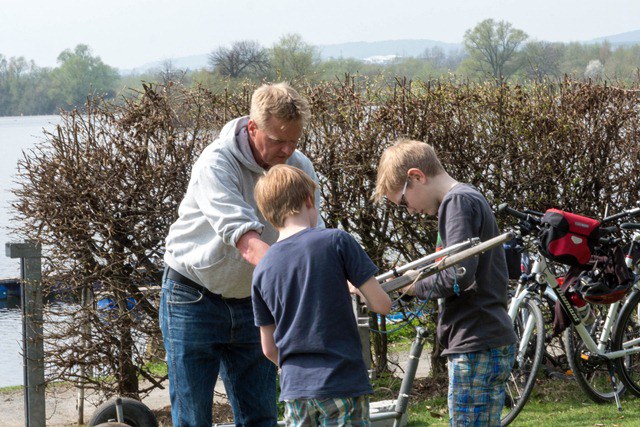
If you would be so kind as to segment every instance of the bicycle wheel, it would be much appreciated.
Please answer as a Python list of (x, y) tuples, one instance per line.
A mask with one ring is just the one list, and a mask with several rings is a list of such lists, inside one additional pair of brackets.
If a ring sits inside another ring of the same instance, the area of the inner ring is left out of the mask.
[[(501, 425), (506, 426), (514, 420), (524, 407), (533, 389), (539, 368), (542, 362), (545, 343), (545, 332), (542, 313), (536, 302), (530, 299), (525, 299), (520, 307), (513, 323), (517, 338), (516, 359), (509, 378), (505, 387), (505, 402), (501, 418)], [(525, 336), (527, 326), (532, 327), (530, 332)], [(526, 346), (521, 346), (521, 342), (526, 342)], [(522, 347), (522, 351), (517, 350)]]
[[(635, 340), (636, 342), (635, 347), (640, 346), (639, 342), (640, 334), (640, 292), (634, 291), (625, 304), (617, 320), (614, 333), (613, 346), (614, 351), (625, 349), (625, 343)], [(615, 360), (617, 371), (624, 385), (636, 396), (640, 396), (640, 353), (635, 353)]]
[[(596, 403), (607, 403), (613, 401), (615, 398), (606, 361), (601, 358), (593, 357), (585, 346), (572, 323), (563, 333), (563, 339), (569, 365), (576, 381), (585, 394)], [(593, 340), (598, 343), (609, 305), (597, 305), (591, 304), (591, 311), (594, 320), (592, 325), (587, 327)], [(625, 391), (624, 383), (618, 382), (617, 387), (620, 395)], [(604, 347), (608, 352), (611, 348), (611, 341)]]
[(569, 368), (561, 334), (554, 334), (555, 306), (556, 300), (544, 292), (539, 303), (539, 307), (543, 315), (545, 331), (545, 346), (542, 363), (542, 369), (548, 377), (566, 378), (566, 375), (570, 368)]

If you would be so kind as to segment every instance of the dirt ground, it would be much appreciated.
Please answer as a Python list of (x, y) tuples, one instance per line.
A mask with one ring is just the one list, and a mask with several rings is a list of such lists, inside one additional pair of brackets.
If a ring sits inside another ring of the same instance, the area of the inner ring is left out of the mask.
[[(61, 386), (55, 386), (47, 388), (46, 397), (46, 425), (54, 427), (71, 426), (77, 426), (79, 418), (77, 405), (78, 393), (77, 389)], [(0, 426), (4, 427), (25, 426), (24, 402), (24, 392), (20, 389), (14, 391), (0, 392)], [(155, 389), (146, 397), (142, 399), (143, 403), (153, 411), (161, 426), (171, 426), (170, 402), (168, 388), (168, 382), (164, 381), (164, 389)], [(226, 398), (216, 398), (214, 410), (214, 422), (225, 422), (232, 421), (232, 413), (231, 408), (226, 402)], [(84, 405), (84, 424), (87, 424), (100, 402), (96, 396), (87, 396)], [(219, 393), (225, 393), (221, 380), (215, 390)]]
[[(47, 426), (55, 427), (70, 426), (77, 426), (79, 417), (77, 405), (78, 395), (77, 389), (61, 386), (56, 386), (47, 388), (46, 399), (46, 408)], [(0, 427), (17, 427), (25, 425), (24, 404), (24, 395), (22, 389), (0, 392)], [(155, 389), (146, 397), (142, 399), (143, 403), (153, 411), (157, 418), (160, 426), (171, 426), (170, 404), (168, 384), (166, 380), (163, 384), (164, 389)], [(419, 394), (430, 394), (439, 385), (425, 378), (429, 372), (429, 356), (425, 352), (422, 356), (418, 368), (414, 390)], [(218, 380), (216, 388), (217, 395), (223, 395), (217, 398), (214, 404), (214, 422), (227, 422), (232, 421), (232, 411), (226, 400), (224, 387), (221, 380)], [(101, 403), (96, 396), (86, 396), (84, 407), (84, 424), (88, 423), (97, 406)], [(390, 355), (390, 359), (402, 367), (406, 366), (408, 354)]]

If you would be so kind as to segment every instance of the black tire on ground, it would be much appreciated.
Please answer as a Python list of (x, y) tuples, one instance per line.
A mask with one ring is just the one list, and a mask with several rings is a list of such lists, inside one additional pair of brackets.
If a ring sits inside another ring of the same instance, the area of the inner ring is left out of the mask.
[[(158, 427), (158, 423), (156, 417), (148, 407), (138, 400), (130, 398), (121, 397), (125, 425), (137, 427)], [(88, 424), (89, 427), (97, 427), (98, 425), (121, 426), (121, 423), (117, 423), (116, 402), (116, 398), (113, 398), (98, 407), (91, 418)]]
[[(570, 368), (577, 383), (584, 393), (595, 403), (602, 404), (614, 401), (615, 395), (611, 383), (607, 363), (603, 361), (588, 357), (589, 353), (582, 339), (572, 324), (563, 332), (563, 341)], [(588, 328), (593, 339), (597, 343), (602, 331), (609, 307), (609, 305), (592, 305), (591, 310), (594, 321)], [(621, 395), (627, 390), (623, 382), (617, 381), (617, 393)], [(611, 346), (607, 345), (606, 351), (611, 351)]]
[[(614, 332), (613, 351), (623, 350), (625, 341), (637, 340), (640, 336), (640, 292), (634, 290), (623, 306), (615, 325)], [(618, 374), (623, 383), (634, 395), (640, 397), (640, 353), (634, 353), (627, 356), (615, 359)]]

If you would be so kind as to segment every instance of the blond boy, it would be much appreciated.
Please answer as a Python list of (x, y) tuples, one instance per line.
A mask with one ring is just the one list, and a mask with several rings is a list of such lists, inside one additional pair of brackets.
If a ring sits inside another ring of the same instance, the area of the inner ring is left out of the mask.
[[(451, 426), (499, 426), (501, 412), (504, 402), (504, 385), (514, 362), (514, 345), (516, 338), (507, 310), (507, 283), (508, 277), (504, 251), (500, 246), (462, 263), (466, 274), (457, 276), (453, 268), (440, 275), (428, 277), (404, 290), (421, 298), (444, 298), (444, 307), (439, 320), (437, 335), (444, 349), (442, 354), (448, 356), (449, 376), (448, 400)], [(384, 152), (380, 160), (374, 199), (379, 200), (384, 197), (411, 212), (438, 216), (438, 232), (444, 247), (478, 236), (483, 241), (496, 236), (499, 232), (494, 216), (487, 201), (474, 186), (456, 181), (446, 172), (432, 147), (423, 142), (402, 139), (398, 141)]]
[(363, 294), (370, 310), (383, 314), (389, 313), (391, 301), (374, 277), (377, 269), (352, 236), (337, 229), (315, 228), (319, 215), (313, 198), (318, 185), (301, 170), (290, 166), (273, 166), (255, 187), (255, 199), (264, 217), (279, 231), (278, 241), (272, 245), (255, 269), (252, 284), (252, 296), (256, 325), (260, 327), (261, 339), (264, 354), (281, 369), (281, 400), (285, 401), (285, 418), (288, 425), (339, 425), (369, 426), (368, 396), (372, 391), (362, 356), (362, 349), (348, 289), (348, 280)]

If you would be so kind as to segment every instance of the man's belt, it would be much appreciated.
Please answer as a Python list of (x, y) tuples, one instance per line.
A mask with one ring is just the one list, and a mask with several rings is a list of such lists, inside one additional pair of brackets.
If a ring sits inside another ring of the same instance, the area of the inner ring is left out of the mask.
[(242, 298), (226, 298), (214, 293), (207, 288), (192, 280), (170, 267), (166, 264), (166, 277), (169, 279), (184, 285), (200, 292), (204, 295), (207, 295), (215, 298), (229, 300), (242, 300), (249, 299), (252, 297)]
[(165, 276), (169, 279), (189, 287), (199, 291), (203, 294), (207, 294), (219, 297), (221, 296), (215, 294), (208, 289), (194, 281), (183, 275), (177, 271), (168, 266), (166, 266), (167, 271)]

